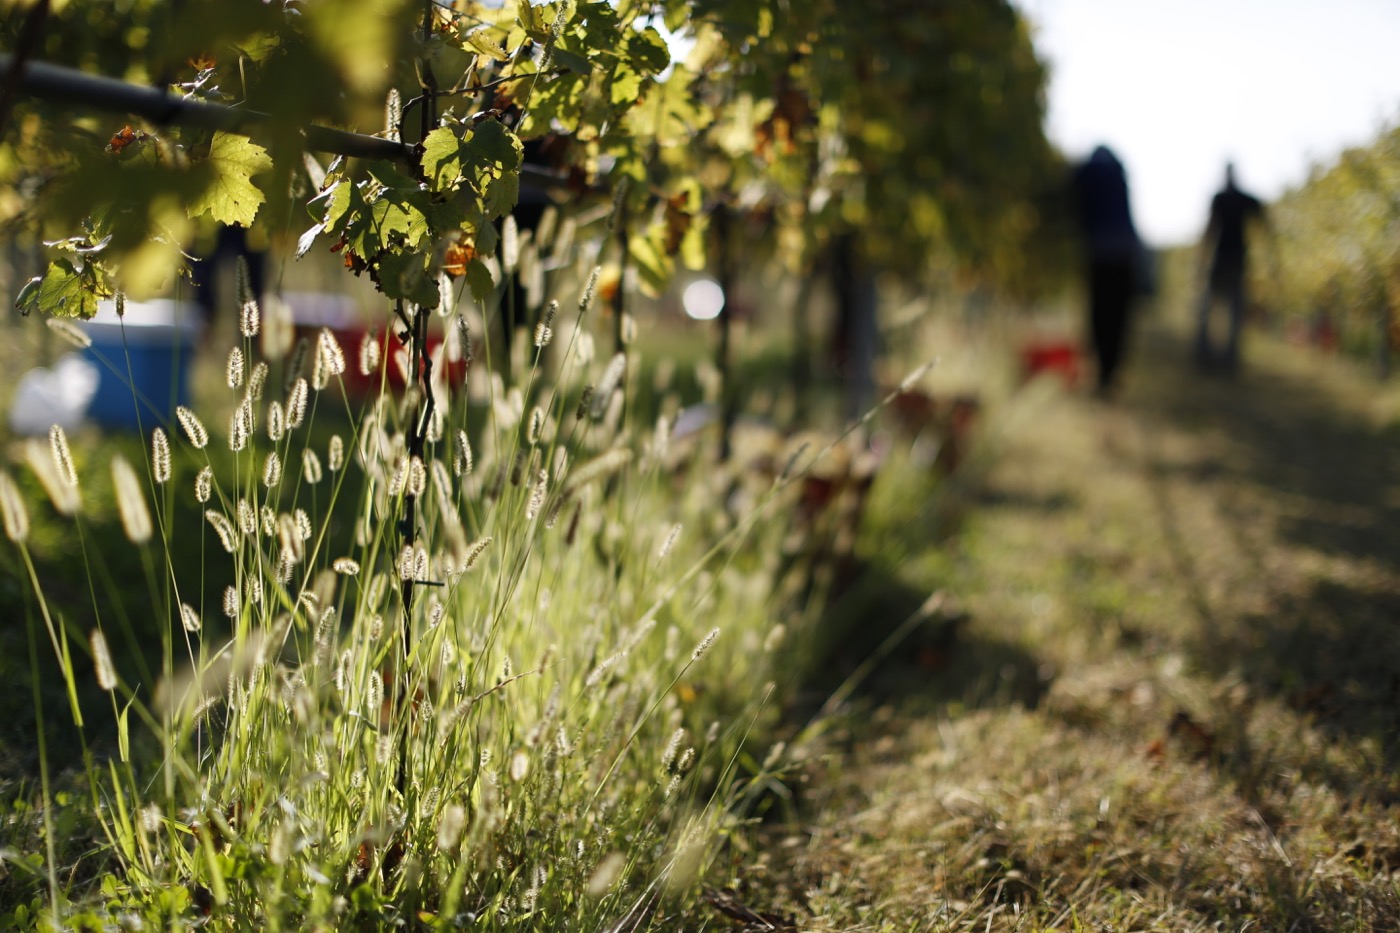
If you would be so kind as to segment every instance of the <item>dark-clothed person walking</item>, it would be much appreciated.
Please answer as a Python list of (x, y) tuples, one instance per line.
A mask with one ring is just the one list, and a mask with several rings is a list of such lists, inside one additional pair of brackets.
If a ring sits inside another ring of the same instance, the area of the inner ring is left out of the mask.
[[(1233, 164), (1227, 164), (1224, 188), (1212, 198), (1209, 221), (1202, 245), (1203, 256), (1210, 254), (1209, 276), (1199, 309), (1196, 342), (1197, 365), (1207, 368), (1218, 365), (1228, 372), (1235, 372), (1239, 366), (1240, 336), (1246, 304), (1245, 276), (1247, 255), (1246, 226), (1251, 220), (1264, 218), (1263, 206), (1258, 199), (1236, 186)], [(1223, 352), (1217, 353), (1210, 335), (1210, 317), (1217, 300), (1224, 302), (1228, 309), (1228, 328)]]
[(1080, 224), (1087, 252), (1090, 336), (1098, 366), (1098, 389), (1102, 395), (1114, 389), (1127, 338), (1129, 313), (1136, 290), (1136, 275), (1141, 245), (1132, 219), (1126, 175), (1120, 160), (1105, 146), (1099, 146), (1075, 171), (1074, 186)]

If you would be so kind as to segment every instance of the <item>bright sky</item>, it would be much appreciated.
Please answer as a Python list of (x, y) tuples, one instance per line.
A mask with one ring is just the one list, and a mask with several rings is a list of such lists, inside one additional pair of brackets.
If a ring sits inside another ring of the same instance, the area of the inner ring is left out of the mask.
[(1224, 162), (1233, 158), (1240, 186), (1268, 200), (1304, 181), (1313, 162), (1328, 162), (1346, 147), (1366, 142), (1384, 125), (1400, 121), (1400, 0), (1016, 0), (1034, 25), (1037, 48), (1051, 67), (1049, 134), (1069, 158), (1082, 158), (1098, 143), (1108, 144), (1126, 165), (1135, 216), (1142, 237), (1157, 245), (1194, 241), (1204, 228), (1210, 196), (1222, 184)]

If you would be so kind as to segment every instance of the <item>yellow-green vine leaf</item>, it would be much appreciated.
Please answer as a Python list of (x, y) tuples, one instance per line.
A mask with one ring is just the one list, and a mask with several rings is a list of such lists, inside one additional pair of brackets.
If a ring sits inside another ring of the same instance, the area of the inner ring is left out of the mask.
[(496, 287), (496, 282), (488, 267), (479, 260), (474, 259), (467, 265), (466, 276), (469, 287), (475, 300), (479, 302), (485, 301)]
[(652, 297), (657, 297), (662, 293), (674, 273), (674, 260), (666, 254), (661, 240), (664, 235), (663, 229), (658, 225), (650, 229), (645, 237), (635, 237), (630, 240), (630, 254), (638, 273), (638, 283), (643, 294)]
[(84, 276), (68, 259), (64, 258), (51, 263), (36, 288), (27, 286), (21, 293), (17, 306), (25, 315), (36, 309), (42, 313), (58, 317), (89, 319), (97, 312), (97, 296), (93, 281), (86, 281)]
[(189, 204), (189, 216), (198, 217), (207, 213), (221, 224), (250, 226), (265, 198), (263, 194), (250, 180), (253, 175), (270, 170), (273, 164), (266, 150), (244, 137), (218, 131), (213, 137), (208, 157), (203, 164), (212, 176), (204, 192)]

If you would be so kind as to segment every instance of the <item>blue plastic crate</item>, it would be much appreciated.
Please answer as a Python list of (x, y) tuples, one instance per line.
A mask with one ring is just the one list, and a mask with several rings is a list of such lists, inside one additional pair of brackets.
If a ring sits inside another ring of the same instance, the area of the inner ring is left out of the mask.
[(128, 430), (149, 429), (154, 425), (172, 421), (177, 405), (189, 405), (189, 375), (203, 322), (198, 305), (166, 299), (140, 303), (127, 302), (124, 317), (117, 318), (113, 302), (102, 302), (97, 315), (83, 326), (93, 342), (83, 353), (97, 365), (100, 374), (98, 386), (86, 417), (102, 426)]

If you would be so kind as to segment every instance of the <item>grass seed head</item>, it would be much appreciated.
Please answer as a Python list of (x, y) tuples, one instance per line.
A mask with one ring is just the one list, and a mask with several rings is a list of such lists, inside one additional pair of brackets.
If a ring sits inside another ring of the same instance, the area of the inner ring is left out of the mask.
[(384, 121), (384, 133), (386, 138), (396, 142), (400, 141), (400, 124), (402, 120), (403, 112), (401, 96), (397, 88), (391, 88), (386, 95)]
[(245, 378), (245, 357), (241, 347), (235, 346), (229, 351), (226, 367), (226, 383), (230, 389), (237, 389), (242, 386)]
[(102, 690), (110, 692), (114, 690), (118, 684), (116, 673), (106, 639), (102, 631), (95, 628), (90, 633), (90, 642), (93, 658), (97, 682)]
[(60, 425), (55, 424), (50, 429), (49, 433), (52, 456), (61, 478), (70, 486), (77, 488), (79, 482), (73, 458), (66, 437), (64, 430)]
[(575, 412), (575, 420), (582, 421), (587, 415), (590, 409), (592, 400), (596, 390), (594, 385), (590, 383), (585, 385), (581, 391), (578, 403)]
[(580, 316), (584, 315), (590, 310), (595, 294), (601, 270), (601, 266), (594, 266), (579, 301), (578, 310)]
[(536, 445), (540, 442), (541, 434), (545, 420), (545, 413), (541, 407), (535, 406), (532, 410), (528, 424), (527, 431), (527, 441), (532, 446)]
[(247, 394), (254, 402), (262, 399), (269, 371), (268, 364), (264, 361), (259, 361), (253, 367), (249, 375)]
[(254, 337), (259, 333), (261, 314), (258, 304), (255, 300), (248, 300), (241, 303), (240, 308), (240, 330), (245, 339)]
[(45, 322), (47, 326), (66, 341), (79, 349), (86, 349), (93, 344), (90, 336), (71, 322), (63, 318), (50, 317)]
[(269, 403), (267, 422), (267, 432), (270, 440), (275, 443), (281, 440), (285, 433), (285, 419), (284, 410), (280, 402), (274, 400)]
[(209, 502), (210, 496), (214, 496), (214, 466), (200, 466), (199, 471), (195, 476), (195, 499), (197, 503), (202, 504)]
[(312, 537), (313, 531), (313, 527), (309, 515), (302, 508), (296, 508), (293, 512), (293, 519), (298, 536), (301, 541), (308, 541)]
[(252, 430), (251, 399), (246, 396), (231, 415), (228, 442), (231, 450), (236, 453), (241, 451), (246, 447)]
[(372, 669), (369, 674), (366, 689), (366, 711), (370, 716), (372, 722), (378, 720), (383, 702), (384, 688), (383, 681), (378, 671)]
[(180, 613), (182, 624), (185, 630), (190, 633), (196, 633), (200, 631), (201, 627), (201, 620), (196, 610), (186, 603), (180, 604)]
[(236, 508), (239, 528), (243, 534), (250, 536), (256, 535), (258, 528), (258, 524), (256, 511), (251, 503), (245, 498), (241, 498), (237, 501)]
[(387, 489), (390, 497), (396, 497), (403, 493), (407, 485), (408, 457), (401, 457), (396, 460), (394, 471), (390, 478)]
[(427, 479), (427, 472), (422, 459), (415, 454), (408, 461), (407, 475), (405, 488), (407, 493), (416, 498), (421, 497), (426, 489)]
[(458, 476), (470, 474), (473, 468), (473, 451), (466, 431), (458, 429), (456, 436), (453, 454), (453, 472)]
[(470, 329), (465, 319), (459, 315), (456, 319), (456, 325), (459, 337), (461, 360), (468, 365), (473, 361), (474, 355)]
[(663, 771), (669, 772), (676, 761), (687, 734), (684, 727), (679, 727), (673, 733), (661, 756), (661, 767)]
[(381, 349), (376, 331), (371, 330), (363, 335), (360, 343), (358, 355), (358, 367), (361, 375), (368, 377), (378, 370), (381, 359)]
[(18, 487), (8, 472), (0, 470), (0, 515), (3, 519), (6, 536), (15, 543), (22, 543), (27, 539), (29, 528), (28, 514)]
[(138, 476), (128, 461), (118, 453), (110, 462), (116, 501), (124, 532), (132, 543), (143, 544), (149, 541), (154, 531), (144, 494)]
[(501, 241), (501, 251), (502, 269), (506, 275), (513, 275), (519, 266), (520, 251), (518, 226), (513, 215), (507, 215), (502, 222)]
[(294, 384), (288, 398), (286, 409), (288, 427), (294, 429), (300, 427), (305, 417), (309, 394), (309, 387), (307, 381), (303, 378), (298, 378)]
[(323, 477), (322, 467), (320, 458), (312, 448), (304, 448), (302, 456), (303, 476), (307, 483), (312, 486), (319, 484)]
[(360, 566), (358, 562), (349, 557), (339, 557), (334, 560), (332, 564), (332, 568), (336, 573), (347, 576), (357, 576), (360, 570)]
[(328, 446), (327, 467), (333, 472), (337, 472), (342, 468), (344, 460), (344, 442), (340, 435), (336, 434), (331, 437)]
[(209, 439), (207, 431), (201, 421), (192, 410), (184, 406), (178, 406), (176, 410), (177, 418), (191, 444), (197, 449), (202, 449), (207, 446)]
[(692, 663), (699, 662), (709, 653), (720, 633), (720, 629), (717, 627), (712, 629), (696, 647), (692, 654)]
[(347, 676), (353, 666), (353, 651), (347, 648), (340, 655), (334, 670), (333, 680), (336, 691), (340, 696), (343, 702), (345, 701), (346, 687), (348, 681)]
[(77, 513), (81, 504), (78, 488), (67, 481), (60, 473), (51, 450), (46, 451), (42, 445), (36, 441), (31, 440), (25, 444), (25, 458), (30, 467), (43, 486), (53, 506), (60, 514), (71, 516)]
[(238, 550), (238, 532), (224, 513), (211, 509), (204, 514), (204, 518), (214, 529), (214, 534), (218, 534), (218, 544), (224, 545), (224, 552), (233, 553)]
[(462, 562), (464, 571), (468, 571), (474, 568), (481, 555), (492, 542), (492, 537), (487, 536), (472, 544), (467, 550)]
[(665, 559), (675, 544), (679, 536), (682, 529), (682, 523), (676, 523), (671, 527), (658, 552), (658, 559)]
[(327, 386), (331, 377), (342, 375), (346, 368), (343, 352), (333, 333), (327, 328), (322, 327), (318, 335), (317, 354), (313, 369), (313, 385), (319, 391)]
[(223, 614), (230, 619), (237, 619), (240, 610), (238, 590), (235, 586), (230, 585), (225, 587), (222, 603)]
[(275, 574), (277, 582), (284, 585), (290, 584), (294, 576), (297, 562), (294, 553), (284, 550), (279, 553)]
[(549, 476), (546, 470), (538, 470), (535, 482), (532, 486), (527, 506), (527, 519), (533, 521), (537, 516), (544, 503), (547, 493)]
[(548, 529), (552, 529), (555, 525), (562, 510), (565, 504), (569, 501), (566, 497), (561, 495), (554, 498), (545, 514), (544, 526)]
[(264, 486), (268, 488), (275, 487), (280, 482), (282, 466), (280, 458), (275, 450), (268, 453), (265, 459), (262, 477)]
[(152, 461), (155, 483), (162, 484), (170, 480), (172, 471), (170, 446), (166, 432), (162, 428), (158, 427), (153, 430), (152, 439)]

